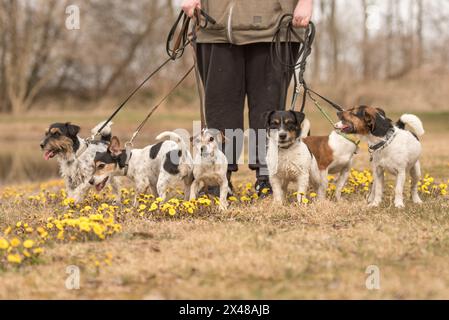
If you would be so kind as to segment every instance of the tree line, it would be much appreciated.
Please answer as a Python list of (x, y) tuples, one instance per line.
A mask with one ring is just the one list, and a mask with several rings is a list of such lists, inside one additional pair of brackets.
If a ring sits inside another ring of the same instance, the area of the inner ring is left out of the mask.
[[(33, 108), (42, 97), (62, 98), (72, 96), (88, 101), (97, 101), (106, 97), (121, 95), (129, 90), (151, 70), (165, 59), (165, 42), (168, 31), (177, 14), (179, 1), (167, 0), (136, 0), (130, 1), (108, 0), (87, 0), (79, 1), (57, 0), (0, 0), (0, 113), (23, 113)], [(398, 79), (428, 63), (444, 68), (449, 59), (448, 40), (449, 5), (443, 0), (315, 0), (315, 22), (317, 26), (317, 36), (307, 76), (317, 83), (331, 83), (343, 77), (358, 81), (365, 81), (373, 79)], [(66, 7), (75, 4), (80, 8), (80, 30), (69, 30), (66, 26)], [(190, 61), (184, 62), (161, 73), (159, 83), (175, 81), (178, 68), (184, 68)]]

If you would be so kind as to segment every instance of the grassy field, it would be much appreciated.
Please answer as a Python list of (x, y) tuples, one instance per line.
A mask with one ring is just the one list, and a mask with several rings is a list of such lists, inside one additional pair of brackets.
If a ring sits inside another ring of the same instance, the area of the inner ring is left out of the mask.
[[(355, 183), (353, 192), (348, 192), (340, 204), (329, 200), (317, 204), (310, 195), (311, 203), (300, 207), (293, 203), (280, 207), (273, 206), (271, 199), (235, 201), (228, 212), (219, 213), (213, 205), (198, 204), (192, 214), (178, 211), (173, 215), (159, 208), (154, 212), (148, 212), (153, 200), (141, 199), (144, 207), (133, 208), (127, 203), (114, 208), (108, 196), (93, 196), (78, 208), (67, 209), (60, 191), (61, 183), (57, 181), (42, 185), (38, 182), (0, 187), (0, 238), (5, 237), (10, 243), (15, 236), (20, 242), (10, 253), (27, 251), (31, 256), (18, 263), (8, 261), (6, 250), (0, 249), (0, 298), (81, 299), (123, 298), (128, 299), (244, 299), (296, 299), (313, 298), (374, 299), (449, 298), (449, 205), (447, 196), (440, 195), (439, 189), (431, 195), (423, 195), (424, 205), (417, 206), (407, 201), (404, 211), (393, 208), (390, 186), (380, 209), (366, 209), (365, 194)], [(431, 185), (447, 184), (449, 177), (449, 149), (446, 138), (449, 127), (449, 113), (417, 113), (423, 120), (427, 132), (423, 139), (424, 152), (422, 158), (423, 172), (435, 178)], [(33, 149), (47, 123), (64, 118), (83, 125), (83, 134), (106, 114), (92, 112), (88, 120), (72, 114), (31, 115), (24, 118), (1, 118), (3, 143), (13, 139), (28, 146), (33, 154), (39, 154), (39, 149)], [(151, 140), (158, 131), (176, 127), (191, 128), (191, 120), (198, 116), (190, 109), (175, 112), (169, 108), (157, 114), (140, 140), (141, 144)], [(89, 217), (92, 228), (89, 232), (66, 226), (62, 238), (54, 220), (68, 213), (75, 220), (100, 211), (111, 222)], [(116, 121), (115, 132), (121, 137), (129, 135), (143, 111), (133, 111)], [(81, 281), (79, 290), (66, 290), (66, 268), (70, 265), (80, 266)], [(377, 265), (380, 271), (380, 290), (368, 290), (365, 285), (366, 267)], [(252, 173), (243, 166), (234, 181), (246, 193), (246, 184), (255, 182)], [(313, 133), (325, 133), (330, 130), (318, 114), (310, 113)], [(355, 159), (354, 167), (361, 170), (370, 168), (365, 145)], [(24, 240), (33, 239), (33, 246), (27, 249)], [(38, 226), (44, 226), (48, 235), (44, 238)], [(93, 231), (96, 225), (103, 227), (102, 232)], [(395, 120), (399, 113), (389, 114)], [(50, 229), (48, 222), (55, 224)]]

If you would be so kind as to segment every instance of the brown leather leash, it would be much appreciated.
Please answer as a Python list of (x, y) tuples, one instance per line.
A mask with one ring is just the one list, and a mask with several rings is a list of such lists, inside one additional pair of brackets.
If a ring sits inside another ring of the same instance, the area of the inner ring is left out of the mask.
[[(208, 23), (214, 24), (217, 22), (202, 9), (197, 9), (195, 12), (195, 19), (190, 19), (182, 10), (170, 31), (168, 37), (166, 44), (166, 50), (169, 57), (152, 72), (129, 94), (97, 131), (92, 137), (91, 140), (95, 140), (96, 137), (100, 135), (100, 133), (112, 120), (125, 106), (138, 91), (152, 78), (171, 61), (175, 61), (179, 59), (183, 56), (185, 50), (190, 44), (195, 42), (196, 33), (199, 29), (207, 27)], [(184, 21), (172, 48), (171, 45), (175, 36), (176, 32), (179, 28), (179, 24), (181, 20)], [(193, 20), (192, 33), (189, 33), (190, 25)], [(204, 23), (201, 23), (202, 19), (200, 18), (204, 18)], [(175, 87), (179, 85), (178, 83)]]

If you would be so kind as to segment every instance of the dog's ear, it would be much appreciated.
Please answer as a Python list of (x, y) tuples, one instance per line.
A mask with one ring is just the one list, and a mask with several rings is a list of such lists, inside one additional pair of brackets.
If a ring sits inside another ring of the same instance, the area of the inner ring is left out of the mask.
[(376, 109), (382, 116), (386, 117), (386, 114), (384, 110), (380, 108), (376, 108)]
[(380, 137), (382, 137), (386, 135), (389, 129), (391, 129), (392, 125), (392, 121), (390, 119), (386, 118), (385, 113), (384, 111), (380, 109), (380, 111), (376, 108), (377, 111), (375, 115), (372, 119), (371, 129), (371, 133), (375, 136)]
[(70, 123), (66, 123), (65, 125), (66, 127), (68, 136), (72, 137), (76, 137), (80, 131), (80, 127), (76, 125), (74, 125)]
[(111, 154), (113, 155), (117, 155), (121, 154), (121, 149), (120, 142), (118, 138), (119, 137), (113, 136), (111, 139), (111, 141), (108, 149)]
[(268, 128), (270, 124), (271, 116), (275, 113), (274, 109), (273, 111), (269, 111), (262, 114), (262, 118), (265, 124), (265, 127)]
[(226, 136), (221, 130), (218, 135), (218, 137), (219, 135), (221, 140), (220, 143), (225, 143), (230, 141), (230, 139), (226, 137)]
[(290, 111), (294, 116), (296, 120), (297, 125), (300, 129), (302, 122), (303, 122), (305, 118), (305, 114), (303, 112), (291, 111)]

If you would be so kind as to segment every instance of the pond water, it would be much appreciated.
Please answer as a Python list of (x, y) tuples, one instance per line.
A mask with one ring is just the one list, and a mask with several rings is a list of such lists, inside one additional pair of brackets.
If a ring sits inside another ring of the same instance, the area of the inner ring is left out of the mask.
[(12, 142), (0, 142), (0, 185), (17, 184), (21, 183), (47, 180), (59, 177), (57, 161), (53, 159), (49, 161), (44, 160), (38, 143), (26, 143), (18, 141)]

